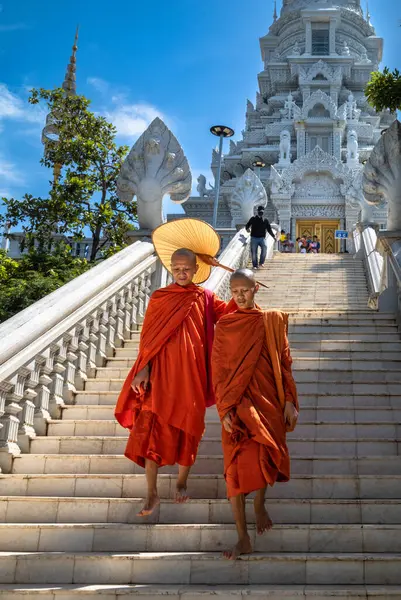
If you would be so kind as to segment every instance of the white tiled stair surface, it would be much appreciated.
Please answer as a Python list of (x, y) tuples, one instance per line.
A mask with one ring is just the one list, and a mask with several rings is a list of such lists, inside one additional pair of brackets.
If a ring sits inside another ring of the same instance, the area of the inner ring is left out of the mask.
[(278, 484), (268, 491), (266, 504), (276, 526), (263, 537), (256, 536), (251, 499), (246, 501), (255, 553), (234, 563), (224, 560), (221, 551), (235, 544), (235, 528), (225, 493), (219, 423), (215, 409), (207, 410), (207, 425), (189, 487), (192, 500), (183, 506), (173, 503), (176, 467), (163, 469), (159, 477), (160, 507), (146, 520), (135, 517), (145, 491), (144, 471), (122, 456), (128, 433), (113, 420), (114, 406), (123, 381), (136, 358), (140, 334), (136, 330), (76, 396), (74, 403), (63, 408), (62, 419), (49, 421), (47, 435), (31, 441), (30, 453), (15, 458), (11, 474), (0, 474), (0, 599), (25, 600), (35, 597), (56, 600), (94, 597), (109, 600), (132, 598), (155, 600), (163, 595), (173, 600), (202, 600), (205, 596), (219, 595), (222, 600), (293, 599), (401, 600), (401, 338), (393, 315), (368, 309), (368, 291), (362, 263), (348, 255), (278, 255), (256, 276), (271, 288), (260, 292), (258, 301), (263, 307), (284, 309), (290, 313), (290, 339), (302, 411), (297, 429), (287, 438), (292, 458), (292, 480), (286, 484)]

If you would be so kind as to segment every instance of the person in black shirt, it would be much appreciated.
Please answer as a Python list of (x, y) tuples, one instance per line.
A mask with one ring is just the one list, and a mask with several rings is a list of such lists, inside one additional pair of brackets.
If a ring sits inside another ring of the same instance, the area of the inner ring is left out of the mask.
[[(251, 232), (251, 251), (253, 267), (255, 269), (262, 267), (265, 261), (267, 252), (266, 238), (266, 233), (269, 233), (276, 241), (276, 237), (272, 229), (268, 220), (264, 218), (264, 208), (260, 205), (257, 210), (257, 215), (252, 217), (251, 218), (246, 225), (246, 230)], [(258, 265), (258, 248), (261, 248), (260, 260)]]

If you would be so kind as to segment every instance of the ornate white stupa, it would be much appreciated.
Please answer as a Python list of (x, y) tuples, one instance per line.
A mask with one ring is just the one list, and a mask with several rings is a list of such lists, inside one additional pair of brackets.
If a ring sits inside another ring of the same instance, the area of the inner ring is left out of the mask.
[[(279, 19), (275, 9), (269, 32), (259, 40), (264, 68), (259, 74), (256, 102), (247, 101), (245, 129), (239, 142), (230, 142), (229, 153), (223, 157), (222, 175), (218, 219), (218, 227), (235, 227), (243, 218), (232, 198), (240, 177), (259, 160), (266, 165), (258, 173), (268, 195), (267, 215), (295, 238), (302, 235), (319, 235), (323, 251), (334, 252), (340, 248), (334, 237), (335, 229), (351, 230), (360, 218), (362, 197), (361, 170), (381, 134), (395, 119), (389, 112), (377, 113), (368, 103), (363, 92), (372, 72), (377, 69), (382, 57), (383, 39), (376, 36), (368, 10), (363, 14), (359, 0), (284, 0)], [(214, 190), (201, 175), (198, 187), (199, 197), (191, 197), (183, 207), (188, 216), (195, 216), (211, 222)], [(375, 209), (374, 221), (383, 227), (386, 223), (386, 209)], [(213, 150), (212, 171), (216, 178), (218, 153)]]

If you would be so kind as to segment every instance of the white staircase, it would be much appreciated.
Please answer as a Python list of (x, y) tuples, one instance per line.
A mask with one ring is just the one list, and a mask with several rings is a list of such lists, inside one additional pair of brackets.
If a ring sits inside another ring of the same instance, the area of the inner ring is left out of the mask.
[(252, 529), (256, 553), (233, 563), (222, 558), (221, 552), (235, 543), (236, 534), (225, 493), (219, 425), (215, 409), (208, 409), (207, 428), (190, 482), (191, 502), (178, 506), (171, 500), (176, 468), (165, 468), (160, 476), (159, 491), (164, 500), (155, 515), (146, 520), (135, 517), (146, 489), (142, 470), (122, 456), (127, 434), (112, 418), (119, 389), (136, 356), (139, 337), (137, 330), (76, 397), (76, 404), (64, 407), (61, 420), (50, 421), (47, 436), (31, 440), (31, 453), (14, 458), (12, 475), (0, 474), (0, 598), (19, 600), (35, 597), (68, 600), (95, 596), (106, 600), (163, 596), (193, 600), (206, 594), (218, 594), (226, 600), (242, 596), (292, 600), (296, 598), (401, 599), (401, 341), (393, 315), (367, 309), (368, 294), (362, 262), (347, 256), (278, 255), (257, 276), (271, 287), (259, 293), (260, 305), (285, 309), (291, 313), (290, 337), (301, 406), (300, 423), (288, 442), (292, 458), (292, 480), (268, 491), (267, 506), (275, 524), (272, 531), (259, 538)]

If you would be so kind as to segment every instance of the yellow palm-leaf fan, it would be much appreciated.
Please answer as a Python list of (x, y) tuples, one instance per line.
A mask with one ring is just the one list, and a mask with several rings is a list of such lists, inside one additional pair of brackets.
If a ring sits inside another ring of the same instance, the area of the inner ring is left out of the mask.
[(153, 231), (152, 238), (156, 251), (162, 263), (167, 270), (171, 273), (171, 258), (174, 252), (179, 249), (184, 248), (191, 250), (197, 255), (199, 268), (193, 280), (194, 283), (198, 284), (202, 283), (208, 279), (211, 273), (212, 265), (204, 261), (210, 261), (220, 251), (220, 238), (212, 226), (201, 220), (188, 218), (184, 218), (169, 222), (161, 225)]
[[(188, 218), (184, 218), (162, 224), (152, 232), (152, 240), (156, 251), (164, 267), (171, 273), (171, 257), (175, 251), (184, 248), (191, 250), (197, 255), (197, 260), (199, 268), (193, 279), (193, 283), (198, 284), (203, 283), (210, 277), (212, 266), (218, 266), (232, 273), (234, 269), (221, 264), (214, 258), (220, 249), (220, 237), (210, 224), (198, 219)], [(259, 284), (264, 287), (268, 287), (263, 284)]]

